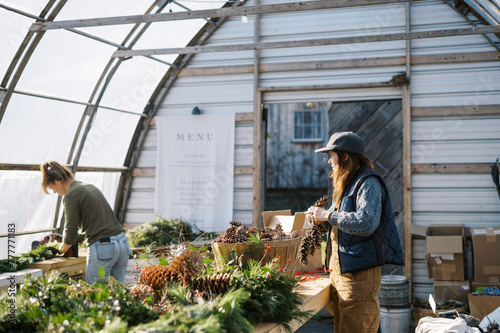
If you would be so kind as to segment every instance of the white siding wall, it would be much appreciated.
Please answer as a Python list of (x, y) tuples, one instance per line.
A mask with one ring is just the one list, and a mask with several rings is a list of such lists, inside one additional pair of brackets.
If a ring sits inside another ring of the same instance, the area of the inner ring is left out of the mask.
[[(435, 174), (431, 175), (414, 175), (412, 179), (413, 223), (421, 225), (462, 223), (466, 227), (496, 225), (500, 224), (500, 204), (489, 175), (458, 175)], [(405, 31), (405, 4), (387, 5), (265, 15), (261, 16), (260, 40), (265, 42), (400, 33)], [(500, 154), (500, 110), (497, 116), (414, 119), (411, 124), (412, 164), (443, 163), (493, 163)], [(497, 61), (484, 63), (417, 65), (411, 66), (411, 106), (416, 107), (468, 107), (480, 105), (500, 104), (500, 65)], [(234, 112), (253, 112), (253, 75), (249, 74), (179, 77), (160, 109), (160, 116), (188, 114), (195, 105), (207, 114)], [(404, 56), (405, 52), (405, 41), (263, 50), (259, 52), (259, 61), (263, 64)], [(404, 66), (372, 67), (262, 73), (259, 80), (259, 87), (276, 87), (351, 84), (389, 81), (393, 76), (405, 71)], [(264, 93), (264, 102), (349, 101), (368, 99), (390, 99), (402, 97), (401, 89), (393, 88), (367, 88), (361, 89), (291, 91)], [(411, 31), (463, 28), (471, 27), (464, 19), (441, 0), (411, 3)], [(412, 40), (411, 45), (412, 55), (421, 55), (491, 51), (495, 50), (483, 36), (475, 36)], [(127, 221), (145, 222), (139, 212), (153, 214), (154, 180), (144, 177), (133, 180), (134, 189), (128, 208)], [(210, 38), (209, 45), (253, 42), (253, 18), (249, 16), (249, 24), (243, 24), (238, 16), (229, 20)], [(188, 67), (203, 67), (245, 65), (253, 65), (253, 51), (198, 54), (194, 58)], [(234, 219), (249, 223), (252, 219), (252, 175), (235, 176)], [(427, 277), (424, 261), (425, 241), (416, 239), (413, 243), (413, 295), (426, 298), (432, 290), (432, 282)], [(237, 124), (236, 131), (235, 166), (252, 166), (253, 127), (250, 122)], [(147, 143), (139, 161), (139, 167), (154, 167), (156, 144), (154, 127), (149, 133)], [(265, 0), (261, 4), (291, 2), (287, 0)]]

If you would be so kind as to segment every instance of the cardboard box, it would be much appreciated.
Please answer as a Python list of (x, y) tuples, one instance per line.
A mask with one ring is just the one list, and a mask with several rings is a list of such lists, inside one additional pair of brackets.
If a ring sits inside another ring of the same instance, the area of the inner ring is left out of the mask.
[(465, 281), (465, 263), (464, 259), (466, 252), (464, 249), (465, 239), (463, 225), (434, 225), (428, 227), (416, 226), (412, 226), (410, 233), (420, 235), (426, 237), (426, 265), (429, 278), (434, 280), (449, 281)]
[(488, 227), (486, 228), (471, 228), (472, 247), (474, 274), (474, 282), (496, 283), (500, 283), (500, 260), (498, 256), (500, 252), (500, 227)]
[(468, 295), (470, 292), (470, 285), (469, 281), (442, 281), (434, 280), (434, 295), (435, 299), (444, 300), (452, 300), (461, 301), (467, 303), (468, 299)]
[(286, 234), (290, 234), (293, 231), (299, 231), (303, 229), (305, 225), (306, 219), (305, 213), (300, 212), (296, 213), (292, 216), (291, 214), (291, 210), (281, 210), (277, 211), (268, 211), (262, 212), (264, 226), (272, 228), (276, 227), (278, 223), (281, 223), (283, 230)]
[[(298, 212), (291, 216), (291, 210), (280, 210), (278, 211), (266, 211), (262, 213), (264, 225), (271, 228), (275, 228), (278, 223), (281, 223), (283, 229), (286, 235), (294, 231), (300, 231), (301, 237), (305, 235), (305, 230), (311, 228), (311, 226), (304, 212)], [(305, 266), (301, 264), (297, 258), (295, 265), (295, 272), (312, 271), (323, 268), (322, 250), (320, 247), (313, 256), (308, 257), (308, 264)]]
[(468, 297), (470, 314), (475, 317), (476, 317), (481, 321), (484, 317), (500, 307), (500, 296), (484, 295), (477, 295), (469, 294)]

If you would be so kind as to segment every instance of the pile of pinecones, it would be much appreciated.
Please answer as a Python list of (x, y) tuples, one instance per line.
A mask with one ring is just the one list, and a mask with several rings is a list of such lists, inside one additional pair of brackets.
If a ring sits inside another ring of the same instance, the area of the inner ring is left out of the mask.
[(299, 233), (295, 231), (290, 234), (292, 235), (286, 235), (282, 228), (281, 224), (277, 224), (276, 228), (265, 227), (259, 230), (254, 227), (248, 227), (248, 226), (236, 221), (231, 221), (230, 224), (231, 226), (226, 230), (224, 234), (219, 235), (219, 237), (213, 241), (219, 243), (239, 243), (246, 242), (252, 233), (253, 234), (258, 235), (261, 240), (279, 240), (295, 238), (300, 237)]
[(161, 298), (158, 293), (166, 288), (169, 282), (184, 280), (185, 284), (189, 285), (195, 294), (206, 299), (226, 292), (231, 286), (231, 276), (229, 273), (195, 277), (204, 269), (203, 258), (200, 253), (194, 250), (187, 250), (183, 252), (167, 266), (155, 265), (151, 265), (144, 267), (141, 271), (139, 279), (139, 283), (130, 290), (130, 294), (137, 300), (143, 301), (149, 296), (153, 303), (157, 305), (165, 306), (166, 302), (166, 297), (165, 292)]

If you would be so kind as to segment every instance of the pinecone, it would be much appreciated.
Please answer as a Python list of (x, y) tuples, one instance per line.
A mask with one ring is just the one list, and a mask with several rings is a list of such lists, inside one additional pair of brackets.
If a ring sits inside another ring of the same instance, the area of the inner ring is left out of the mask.
[(154, 305), (158, 300), (159, 296), (157, 292), (151, 287), (144, 284), (137, 284), (130, 290), (130, 294), (134, 299), (142, 302), (143, 301), (148, 297), (150, 297)]
[(329, 196), (327, 195), (325, 195), (323, 196), (315, 202), (314, 207), (318, 207), (325, 208), (328, 204)]
[(141, 271), (140, 278), (140, 282), (149, 286), (156, 290), (163, 289), (166, 282), (173, 280), (178, 280), (182, 278), (190, 279), (197, 275), (204, 268), (203, 258), (199, 252), (192, 250), (186, 250), (171, 262), (169, 266), (152, 265), (144, 267)]
[(251, 234), (258, 234), (258, 231), (256, 227), (252, 227), (248, 229), (246, 234), (247, 236), (247, 237)]
[[(313, 222), (312, 228), (306, 231), (306, 234), (302, 240), (299, 246), (299, 251), (298, 257), (301, 264), (305, 266), (308, 262), (307, 257), (309, 256), (313, 256), (318, 248), (321, 248), (322, 238), (321, 240), (321, 235), (327, 232), (329, 223), (328, 222), (324, 222), (320, 224)], [(328, 205), (329, 195), (325, 195), (315, 202), (314, 207), (319, 207), (324, 208)]]
[(307, 230), (305, 235), (302, 239), (299, 246), (298, 254), (298, 258), (300, 263), (305, 266), (308, 264), (308, 256), (314, 255), (315, 251), (315, 244), (312, 235), (312, 230)]
[(202, 298), (208, 299), (225, 293), (231, 286), (230, 279), (231, 281), (231, 274), (229, 273), (220, 274), (216, 274), (207, 276), (202, 276), (191, 280), (191, 286), (193, 291), (197, 291)]
[(300, 232), (296, 230), (295, 230), (291, 232), (290, 237), (292, 238), (296, 238), (300, 237)]

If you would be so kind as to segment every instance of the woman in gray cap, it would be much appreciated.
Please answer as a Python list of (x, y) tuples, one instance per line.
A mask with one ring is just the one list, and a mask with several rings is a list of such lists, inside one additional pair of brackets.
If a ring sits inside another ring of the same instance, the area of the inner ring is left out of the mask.
[(368, 157), (364, 156), (364, 139), (352, 132), (340, 132), (332, 135), (326, 147), (315, 150), (316, 153), (329, 153), (328, 162), (332, 167), (331, 177), (333, 181), (332, 207), (328, 210), (317, 207), (310, 207), (306, 213), (311, 221), (319, 223), (328, 222), (328, 237), (325, 266), (330, 270), (332, 297), (334, 308), (334, 333), (363, 332), (377, 332), (380, 319), (380, 309), (378, 294), (381, 284), (381, 266), (385, 264), (404, 265), (403, 253), (394, 219), (388, 190), (383, 180), (374, 170), (373, 164)]

